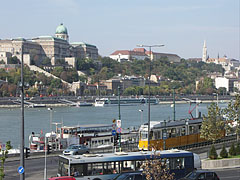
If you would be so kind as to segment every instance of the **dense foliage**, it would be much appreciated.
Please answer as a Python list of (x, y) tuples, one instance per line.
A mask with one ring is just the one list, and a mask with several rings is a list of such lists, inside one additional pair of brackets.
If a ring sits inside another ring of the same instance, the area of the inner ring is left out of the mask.
[[(120, 63), (108, 57), (100, 57), (96, 62), (89, 58), (81, 59), (77, 59), (76, 68), (71, 68), (62, 60), (58, 60), (55, 67), (52, 67), (50, 59), (46, 58), (42, 60), (42, 67), (46, 66), (50, 67), (48, 71), (63, 80), (70, 83), (78, 81), (94, 83), (109, 79), (120, 74), (122, 76), (128, 75), (129, 76), (133, 75), (148, 78), (151, 68), (151, 74), (161, 77), (160, 85), (151, 87), (150, 92), (153, 95), (168, 95), (172, 92), (172, 88), (175, 88), (176, 93), (187, 94), (191, 94), (195, 93), (202, 94), (211, 94), (216, 91), (213, 80), (207, 77), (207, 74), (213, 72), (223, 72), (223, 69), (220, 65), (192, 62), (182, 59), (180, 63), (170, 63), (167, 58), (164, 58), (150, 62), (149, 59), (141, 60), (134, 60)], [(29, 90), (29, 94), (36, 94), (37, 90), (32, 87), (36, 82), (42, 82), (43, 87), (47, 88), (47, 93), (58, 94), (66, 93), (69, 94), (66, 90), (58, 89), (64, 87), (59, 80), (53, 80), (53, 78), (49, 78), (42, 74), (29, 71), (29, 70), (26, 66), (24, 72), (25, 82), (31, 87)], [(8, 83), (1, 86), (0, 89), (0, 96), (6, 96), (15, 95), (17, 92), (17, 86), (20, 81), (20, 69), (16, 69), (8, 70), (0, 69), (0, 80), (6, 80), (7, 78)], [(135, 87), (130, 87), (124, 90), (123, 95), (143, 95), (148, 94), (148, 87), (143, 87), (133, 86)], [(14, 57), (10, 60), (14, 63), (19, 63), (19, 60)], [(89, 92), (86, 89), (86, 94), (96, 95), (97, 92)], [(200, 80), (198, 85), (198, 89), (196, 91), (195, 84), (196, 80)], [(84, 72), (86, 75), (79, 75), (78, 71)], [(36, 64), (38, 64), (36, 60)]]
[(222, 115), (222, 110), (218, 107), (216, 103), (212, 103), (208, 108), (208, 112), (207, 116), (203, 115), (203, 120), (200, 132), (200, 137), (205, 139), (208, 140), (215, 142), (215, 141), (223, 136), (223, 132), (222, 130), (224, 127), (224, 123), (225, 125)]
[(232, 156), (235, 156), (236, 154), (236, 149), (234, 144), (233, 142), (229, 150), (229, 154)]
[(226, 119), (228, 123), (227, 124), (227, 131), (231, 133), (232, 132), (234, 132), (235, 133), (237, 137), (237, 141), (239, 141), (240, 127), (240, 96), (238, 95), (236, 95), (235, 101), (232, 101), (228, 103), (228, 107), (225, 109), (224, 114)]
[(209, 153), (209, 158), (212, 159), (217, 159), (218, 157), (218, 155), (214, 145), (212, 145)]
[(227, 158), (228, 157), (228, 153), (224, 144), (220, 153), (220, 156), (223, 158)]

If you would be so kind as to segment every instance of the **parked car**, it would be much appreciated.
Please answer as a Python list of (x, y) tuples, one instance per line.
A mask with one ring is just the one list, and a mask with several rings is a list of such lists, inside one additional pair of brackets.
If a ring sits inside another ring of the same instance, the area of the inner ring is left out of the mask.
[(74, 177), (70, 176), (63, 176), (61, 177), (54, 177), (47, 179), (50, 180), (76, 180)]
[(81, 145), (72, 145), (70, 146), (65, 150), (63, 152), (64, 155), (77, 155), (87, 153), (89, 153), (89, 148), (87, 146)]
[(216, 173), (212, 171), (204, 170), (197, 170), (193, 171), (187, 175), (183, 178), (179, 179), (182, 180), (220, 180)]
[(113, 179), (116, 180), (146, 180), (146, 176), (144, 174), (143, 175), (141, 171), (137, 172), (132, 172), (122, 173)]

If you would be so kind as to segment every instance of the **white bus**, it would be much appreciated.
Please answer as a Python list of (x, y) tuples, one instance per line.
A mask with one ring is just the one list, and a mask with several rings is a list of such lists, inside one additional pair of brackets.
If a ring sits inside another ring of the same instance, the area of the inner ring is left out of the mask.
[[(59, 157), (58, 176), (74, 176), (78, 180), (86, 179), (87, 180), (103, 180), (112, 179), (119, 174), (125, 172), (137, 171), (141, 170), (141, 165), (146, 162), (147, 159), (151, 159), (155, 153), (152, 151), (145, 151), (143, 152), (123, 152), (100, 154), (89, 154), (70, 156), (66, 156), (60, 155)], [(167, 167), (170, 169), (170, 173), (175, 173), (175, 178), (177, 179), (183, 177), (187, 174), (200, 166), (200, 159), (199, 156), (191, 152), (180, 150), (167, 150), (163, 151), (156, 151), (155, 154), (160, 154), (160, 156), (155, 156), (155, 158), (164, 159), (166, 160)], [(199, 162), (194, 162), (198, 160)]]

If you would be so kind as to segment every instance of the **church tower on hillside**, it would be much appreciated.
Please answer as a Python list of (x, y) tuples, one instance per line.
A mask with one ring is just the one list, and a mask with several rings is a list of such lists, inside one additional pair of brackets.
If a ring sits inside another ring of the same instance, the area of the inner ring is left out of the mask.
[(69, 40), (68, 32), (67, 29), (63, 24), (62, 22), (56, 29), (55, 36), (55, 37), (63, 39), (67, 41)]
[(204, 39), (203, 52), (202, 57), (202, 61), (205, 62), (207, 61), (207, 51), (206, 42)]

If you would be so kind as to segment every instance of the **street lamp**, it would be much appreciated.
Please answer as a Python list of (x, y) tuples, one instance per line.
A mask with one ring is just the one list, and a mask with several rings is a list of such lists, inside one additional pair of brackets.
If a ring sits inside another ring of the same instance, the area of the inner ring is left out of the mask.
[[(22, 41), (21, 52), (21, 89), (20, 87), (21, 91), (21, 125), (20, 136), (21, 140), (20, 143), (21, 141), (20, 150), (20, 165), (23, 169), (25, 168), (24, 155), (24, 76), (23, 72), (24, 68), (24, 45)], [(24, 172), (20, 174), (20, 180), (24, 180), (25, 178), (25, 174)]]
[(47, 132), (45, 135), (45, 160), (44, 173), (44, 180), (47, 180), (47, 145), (48, 147), (47, 142)]
[(214, 93), (212, 94), (217, 96), (217, 107), (218, 105), (218, 93)]
[(50, 111), (50, 132), (52, 132), (52, 117), (53, 109), (51, 107), (47, 109)]
[(143, 110), (141, 109), (139, 109), (139, 111), (141, 114), (141, 126), (143, 123)]
[(150, 56), (149, 71), (149, 75), (148, 90), (148, 150), (150, 150), (150, 85), (151, 69), (152, 53), (151, 48), (154, 47), (161, 47), (165, 45), (160, 44), (162, 45), (136, 45), (139, 47), (149, 47)]

